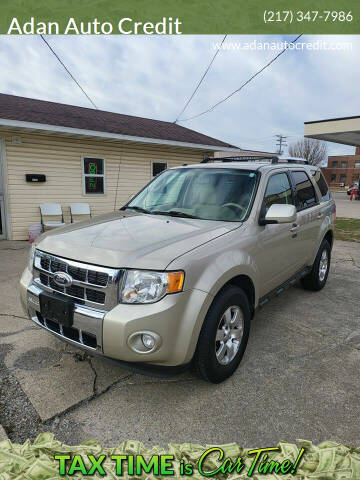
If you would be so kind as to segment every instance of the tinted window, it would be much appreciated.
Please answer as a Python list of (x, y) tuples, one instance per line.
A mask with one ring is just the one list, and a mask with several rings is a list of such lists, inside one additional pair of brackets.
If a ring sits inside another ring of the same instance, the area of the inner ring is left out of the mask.
[(290, 184), (287, 176), (284, 172), (279, 174), (276, 174), (271, 177), (268, 182), (264, 198), (265, 210), (265, 214), (272, 204), (293, 204)]
[(314, 180), (315, 180), (322, 196), (322, 201), (328, 201), (330, 198), (330, 193), (326, 182), (320, 170), (314, 170), (313, 173)]
[(303, 171), (296, 171), (291, 173), (295, 186), (295, 199), (297, 210), (302, 210), (310, 207), (316, 204), (316, 197), (315, 190), (307, 174)]

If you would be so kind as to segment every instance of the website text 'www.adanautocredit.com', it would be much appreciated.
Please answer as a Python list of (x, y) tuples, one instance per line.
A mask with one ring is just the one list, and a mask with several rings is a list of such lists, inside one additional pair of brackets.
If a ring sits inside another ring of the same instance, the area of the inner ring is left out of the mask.
[(255, 39), (251, 41), (235, 41), (213, 42), (211, 47), (215, 50), (234, 51), (252, 50), (279, 51), (286, 49), (302, 51), (308, 50), (311, 51), (352, 51), (353, 45), (351, 41), (332, 41), (318, 40), (310, 42), (306, 42), (302, 41), (294, 43), (290, 41), (262, 41)]

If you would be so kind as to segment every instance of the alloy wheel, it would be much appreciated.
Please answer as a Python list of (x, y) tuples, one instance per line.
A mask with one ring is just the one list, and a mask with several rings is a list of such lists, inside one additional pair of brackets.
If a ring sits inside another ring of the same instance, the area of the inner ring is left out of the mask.
[(217, 361), (222, 365), (228, 365), (235, 357), (238, 352), (244, 332), (244, 319), (242, 311), (239, 306), (231, 306), (226, 309), (221, 318), (216, 333), (215, 346), (215, 350)]
[(319, 278), (320, 282), (323, 282), (327, 273), (329, 261), (328, 263), (328, 254), (326, 249), (324, 249), (321, 256), (319, 266)]

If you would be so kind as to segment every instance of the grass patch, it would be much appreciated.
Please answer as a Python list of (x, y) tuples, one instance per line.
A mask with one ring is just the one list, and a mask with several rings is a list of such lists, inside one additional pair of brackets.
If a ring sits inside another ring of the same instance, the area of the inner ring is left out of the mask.
[(336, 218), (335, 225), (335, 238), (339, 240), (347, 241), (351, 241), (360, 243), (360, 219), (344, 218)]

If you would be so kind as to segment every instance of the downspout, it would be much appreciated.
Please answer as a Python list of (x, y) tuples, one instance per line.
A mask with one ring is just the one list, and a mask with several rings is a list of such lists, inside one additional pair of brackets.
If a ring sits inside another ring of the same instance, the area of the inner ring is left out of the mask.
[(0, 178), (2, 178), (3, 185), (2, 186), (3, 197), (4, 209), (5, 223), (4, 221), (5, 227), (5, 237), (8, 241), (12, 239), (11, 232), (11, 226), (9, 205), (8, 198), (8, 187), (7, 164), (6, 151), (5, 138), (0, 135), (0, 163), (1, 173)]

